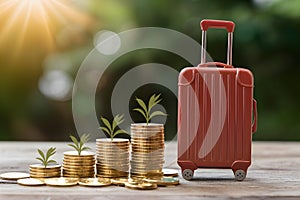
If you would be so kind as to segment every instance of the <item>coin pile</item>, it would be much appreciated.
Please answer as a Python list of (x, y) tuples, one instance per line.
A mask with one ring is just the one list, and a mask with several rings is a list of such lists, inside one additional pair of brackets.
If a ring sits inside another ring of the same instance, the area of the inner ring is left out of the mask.
[(69, 151), (64, 153), (63, 168), (63, 175), (64, 177), (81, 178), (85, 178), (94, 177), (95, 175), (95, 154), (90, 152), (83, 151), (80, 156), (79, 156), (77, 151)]
[(101, 139), (97, 139), (96, 142), (96, 149), (97, 161), (96, 166), (97, 172), (96, 176), (98, 177), (111, 178), (124, 177), (128, 177), (129, 173), (129, 153), (130, 143), (128, 139), (126, 139), (116, 138), (112, 140), (107, 138), (103, 138)]
[(61, 165), (50, 165), (46, 167), (44, 165), (38, 164), (32, 164), (34, 165), (30, 165), (30, 177), (33, 178), (45, 178), (56, 177), (60, 177), (61, 175)]
[(132, 147), (131, 154), (131, 162), (130, 160), (131, 168), (130, 173), (132, 178), (143, 178), (160, 177), (164, 176), (162, 170), (164, 162), (164, 129), (163, 124), (156, 124), (152, 123), (148, 124), (149, 125), (142, 123), (138, 124), (131, 124), (131, 143)]

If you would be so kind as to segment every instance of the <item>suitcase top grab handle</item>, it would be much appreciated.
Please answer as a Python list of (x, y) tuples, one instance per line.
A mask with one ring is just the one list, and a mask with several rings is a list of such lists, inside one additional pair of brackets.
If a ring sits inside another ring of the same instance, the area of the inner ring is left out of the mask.
[(201, 64), (207, 63), (206, 62), (206, 33), (209, 28), (223, 28), (227, 29), (228, 33), (228, 39), (227, 58), (227, 65), (232, 65), (232, 53), (233, 33), (235, 25), (234, 22), (221, 20), (210, 20), (204, 19), (206, 20), (202, 20), (200, 24), (202, 31), (202, 40), (201, 59)]
[(216, 20), (209, 20), (205, 19), (207, 20), (202, 20), (200, 24), (201, 28), (203, 31), (207, 31), (209, 27), (210, 28), (226, 28), (228, 32), (234, 32), (234, 29), (235, 25), (232, 21)]

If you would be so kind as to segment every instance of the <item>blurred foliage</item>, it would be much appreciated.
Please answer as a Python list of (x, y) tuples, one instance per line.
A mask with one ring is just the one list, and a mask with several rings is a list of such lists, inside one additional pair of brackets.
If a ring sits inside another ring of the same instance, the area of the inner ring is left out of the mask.
[[(79, 10), (90, 18), (85, 24), (72, 22), (59, 26), (63, 30), (54, 32), (56, 48), (50, 50), (42, 45), (43, 39), (37, 34), (28, 39), (21, 50), (22, 55), (13, 62), (8, 61), (16, 51), (7, 42), (0, 50), (0, 140), (67, 140), (69, 132), (75, 132), (71, 110), (71, 100), (65, 101), (57, 101), (49, 99), (40, 92), (38, 86), (40, 77), (49, 69), (59, 69), (65, 71), (74, 79), (79, 66), (86, 56), (93, 49), (94, 35), (104, 29), (119, 32), (133, 28), (150, 26), (167, 28), (179, 31), (191, 37), (200, 42), (201, 33), (199, 22), (203, 19), (223, 19), (235, 21), (233, 62), (234, 66), (240, 66), (251, 69), (255, 77), (255, 97), (258, 102), (259, 119), (258, 124), (258, 131), (253, 138), (257, 140), (300, 140), (300, 116), (298, 112), (300, 108), (300, 85), (298, 81), (300, 69), (298, 65), (300, 37), (300, 0), (230, 0), (226, 1), (218, 0), (127, 0), (74, 0), (70, 2)], [(179, 70), (191, 64), (173, 54), (156, 50), (140, 50), (121, 57), (105, 72), (105, 80), (98, 89), (97, 102), (106, 105), (110, 104), (110, 97), (114, 84), (128, 70), (135, 66), (151, 62), (166, 64)], [(162, 103), (169, 115), (166, 127), (167, 134), (176, 132), (176, 116), (177, 108), (176, 97), (165, 88), (155, 85), (147, 85), (138, 89), (132, 96), (130, 108), (135, 108), (134, 99), (135, 95), (147, 100), (153, 92), (164, 94)], [(226, 61), (226, 32), (221, 30), (210, 30), (208, 34), (208, 51), (215, 61)], [(113, 116), (107, 106), (97, 105), (98, 116)], [(131, 113), (133, 118), (139, 120), (139, 116), (135, 113)], [(60, 58), (69, 62), (58, 62)], [(11, 41), (19, 38), (10, 38)], [(51, 64), (52, 60), (57, 64)], [(173, 136), (167, 135), (169, 139)]]

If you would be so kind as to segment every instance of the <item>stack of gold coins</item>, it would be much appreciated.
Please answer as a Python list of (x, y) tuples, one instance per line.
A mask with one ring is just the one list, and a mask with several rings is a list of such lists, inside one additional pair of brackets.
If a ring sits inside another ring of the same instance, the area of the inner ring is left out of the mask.
[(64, 153), (63, 168), (63, 175), (64, 177), (68, 177), (77, 178), (75, 177), (81, 178), (85, 178), (94, 177), (95, 175), (95, 154), (90, 152), (84, 151), (83, 151), (79, 156), (77, 151), (69, 151)]
[(151, 123), (147, 124), (142, 123), (138, 124), (131, 124), (131, 143), (132, 147), (131, 154), (131, 162), (130, 160), (131, 168), (130, 173), (132, 178), (143, 178), (160, 177), (164, 176), (162, 170), (164, 162), (164, 129), (163, 124), (157, 124)]
[(60, 177), (61, 175), (61, 165), (49, 165), (45, 167), (44, 165), (38, 164), (32, 164), (34, 165), (30, 165), (30, 177), (35, 178), (45, 178), (56, 177)]
[(96, 146), (97, 161), (96, 166), (97, 172), (96, 176), (99, 177), (109, 178), (128, 177), (129, 173), (129, 161), (130, 143), (128, 139), (126, 139), (116, 138), (112, 140), (107, 138), (103, 138), (101, 139), (97, 139), (96, 142)]

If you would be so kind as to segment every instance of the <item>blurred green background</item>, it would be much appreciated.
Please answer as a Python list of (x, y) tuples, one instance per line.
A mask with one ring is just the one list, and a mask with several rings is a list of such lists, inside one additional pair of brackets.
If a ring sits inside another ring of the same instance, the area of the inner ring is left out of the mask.
[[(300, 93), (299, 75), (300, 69), (299, 63), (300, 27), (300, 0), (294, 0), (146, 0), (38, 0), (23, 0), (22, 2), (6, 0), (0, 0), (0, 140), (68, 140), (69, 134), (76, 132), (72, 116), (72, 102), (71, 97), (72, 87), (77, 71), (85, 57), (94, 47), (95, 35), (102, 30), (110, 30), (116, 33), (138, 27), (162, 27), (177, 30), (191, 37), (200, 42), (201, 34), (199, 23), (203, 18), (233, 20), (236, 24), (234, 40), (233, 65), (248, 68), (252, 71), (255, 77), (255, 97), (258, 102), (259, 119), (258, 124), (258, 132), (254, 134), (254, 140), (300, 140)], [(119, 77), (132, 67), (151, 62), (166, 64), (178, 70), (191, 64), (173, 54), (156, 50), (142, 50), (124, 56), (115, 62), (106, 73), (106, 81), (98, 87), (106, 94), (97, 98), (101, 99), (101, 104), (109, 104), (112, 87)], [(176, 128), (176, 112), (177, 107), (176, 98), (170, 91), (157, 85), (146, 85), (137, 90), (133, 96), (144, 98), (149, 97), (154, 91), (162, 93), (164, 99), (162, 103), (169, 115), (166, 126), (167, 138), (172, 138), (172, 134)], [(226, 61), (226, 32), (221, 30), (209, 31), (208, 44), (208, 51), (215, 61)], [(100, 106), (98, 110), (99, 116), (103, 115), (112, 118), (109, 106)], [(141, 116), (132, 112), (132, 117), (139, 122)], [(65, 86), (58, 89), (55, 84)]]

